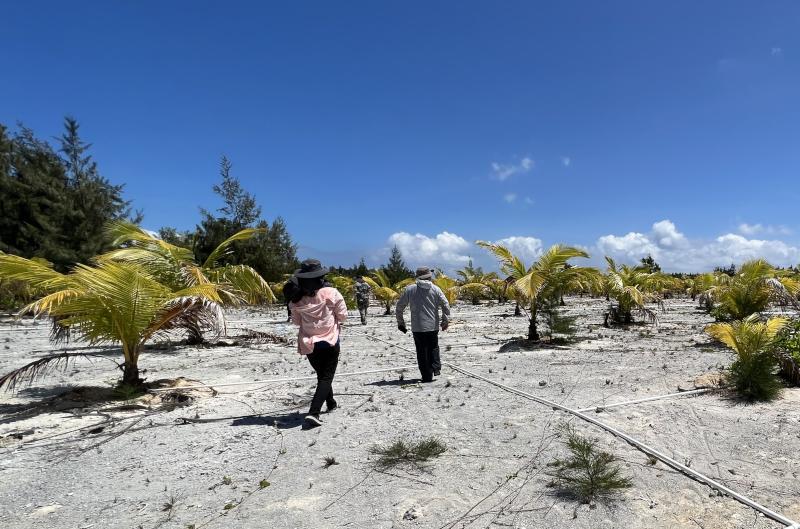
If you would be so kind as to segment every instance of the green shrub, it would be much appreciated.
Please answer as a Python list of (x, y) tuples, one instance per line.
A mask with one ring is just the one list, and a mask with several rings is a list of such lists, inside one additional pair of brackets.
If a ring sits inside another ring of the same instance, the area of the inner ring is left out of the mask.
[(596, 500), (610, 498), (624, 489), (632, 486), (631, 480), (623, 475), (622, 471), (616, 463), (615, 456), (597, 448), (597, 440), (579, 435), (569, 426), (565, 431), (567, 437), (566, 445), (571, 455), (565, 459), (556, 459), (550, 465), (554, 470), (547, 474), (553, 478), (551, 485), (559, 488), (562, 493), (584, 503), (589, 503)]
[(780, 375), (788, 382), (795, 385), (800, 385), (800, 319), (794, 319), (779, 333), (776, 343), (776, 354), (780, 367)]

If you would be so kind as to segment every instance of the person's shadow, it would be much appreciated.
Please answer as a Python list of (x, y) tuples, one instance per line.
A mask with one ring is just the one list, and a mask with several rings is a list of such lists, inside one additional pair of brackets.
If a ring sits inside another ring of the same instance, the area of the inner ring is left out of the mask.
[(275, 427), (279, 429), (289, 429), (303, 426), (305, 414), (296, 411), (289, 413), (253, 416), (233, 420), (231, 426), (254, 426), (259, 425)]
[(364, 384), (366, 385), (379, 386), (383, 387), (388, 386), (400, 386), (422, 384), (427, 384), (420, 378), (414, 378), (412, 379), (383, 380)]

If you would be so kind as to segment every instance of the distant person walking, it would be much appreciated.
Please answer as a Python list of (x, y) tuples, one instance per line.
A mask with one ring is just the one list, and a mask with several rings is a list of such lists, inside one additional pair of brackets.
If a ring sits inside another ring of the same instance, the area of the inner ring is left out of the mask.
[[(438, 343), (438, 337), (439, 327), (443, 332), (449, 327), (450, 309), (449, 304), (442, 290), (431, 282), (432, 275), (430, 269), (426, 267), (421, 267), (416, 270), (416, 282), (405, 288), (396, 305), (396, 317), (399, 330), (403, 333), (407, 332), (403, 314), (406, 307), (410, 305), (411, 319), (411, 326), (415, 344), (418, 364), (423, 382), (431, 382), (434, 376), (439, 376), (441, 367), (440, 354)], [(442, 319), (440, 324), (439, 307), (442, 312)]]
[(299, 289), (289, 304), (292, 322), (299, 326), (298, 337), (298, 353), (306, 356), (317, 375), (317, 386), (305, 422), (308, 427), (322, 426), (319, 415), (324, 401), (329, 413), (337, 407), (332, 387), (332, 383), (339, 360), (341, 324), (347, 319), (347, 309), (344, 298), (339, 292), (323, 279), (329, 269), (323, 267), (318, 260), (309, 259), (301, 263), (301, 268), (295, 272)]
[(362, 325), (366, 325), (367, 321), (367, 312), (369, 305), (369, 295), (372, 289), (371, 289), (370, 285), (365, 282), (362, 276), (357, 276), (354, 291), (357, 304), (360, 315)]

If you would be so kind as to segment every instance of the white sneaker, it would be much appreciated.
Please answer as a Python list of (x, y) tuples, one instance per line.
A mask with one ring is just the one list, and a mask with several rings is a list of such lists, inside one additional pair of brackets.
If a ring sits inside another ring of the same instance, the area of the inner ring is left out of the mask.
[(310, 414), (305, 416), (305, 420), (311, 427), (322, 426), (322, 423), (323, 424), (318, 415), (312, 415)]

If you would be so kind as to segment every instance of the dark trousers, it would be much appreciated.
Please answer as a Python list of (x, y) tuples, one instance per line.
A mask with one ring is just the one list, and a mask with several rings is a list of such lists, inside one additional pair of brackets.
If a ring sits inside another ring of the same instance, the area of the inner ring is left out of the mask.
[(367, 320), (367, 310), (369, 305), (368, 302), (358, 302), (358, 308), (360, 315), (361, 322), (362, 324), (366, 324)]
[(337, 368), (340, 350), (340, 346), (338, 341), (336, 345), (332, 346), (327, 342), (317, 342), (312, 353), (306, 355), (312, 367), (315, 371), (317, 375), (317, 387), (310, 406), (309, 415), (318, 415), (321, 410), (323, 402), (327, 403), (328, 408), (335, 406), (334, 394), (332, 388), (332, 382)]
[(438, 342), (438, 331), (430, 331), (426, 332), (413, 332), (418, 364), (423, 382), (431, 382), (435, 371), (437, 373), (441, 370), (440, 353)]

